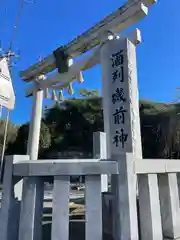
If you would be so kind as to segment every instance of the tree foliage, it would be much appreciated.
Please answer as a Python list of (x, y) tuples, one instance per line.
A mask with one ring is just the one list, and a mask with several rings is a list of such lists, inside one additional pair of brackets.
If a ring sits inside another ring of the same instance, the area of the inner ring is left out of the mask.
[[(27, 152), (28, 135), (29, 131), (29, 123), (24, 123), (26, 124), (21, 125), (18, 130), (16, 135), (17, 135), (16, 139), (9, 144), (8, 145), (7, 153), (5, 154), (26, 154)], [(40, 135), (39, 152), (40, 157), (51, 145), (51, 137), (49, 129), (49, 128), (42, 120), (41, 127)]]
[(44, 121), (50, 128), (51, 133), (52, 137), (52, 149), (59, 149), (62, 151), (68, 151), (66, 150), (84, 152), (88, 153), (92, 151), (92, 136), (93, 132), (98, 131), (102, 131), (102, 112), (100, 102), (101, 100), (97, 97), (89, 99), (75, 99), (69, 100), (65, 102), (60, 105), (56, 105), (52, 108), (48, 109), (45, 113)]
[[(16, 125), (12, 124), (11, 120), (10, 122), (9, 120), (8, 125), (7, 135), (6, 142), (6, 152), (8, 148), (8, 146), (9, 146), (13, 143), (15, 142), (17, 136), (18, 128), (20, 128)], [(5, 124), (6, 124), (4, 120), (0, 120), (0, 154), (2, 151), (3, 144), (4, 140), (5, 126)]]
[[(63, 153), (72, 153), (71, 156), (91, 156), (93, 143), (92, 140), (93, 132), (100, 131), (104, 131), (103, 121), (102, 100), (96, 93), (91, 94), (86, 90), (81, 90), (82, 96), (78, 99), (70, 99), (65, 101), (60, 104), (56, 104), (48, 109), (45, 110), (41, 126), (40, 140), (39, 157), (45, 158), (58, 156), (60, 151), (63, 157)], [(144, 101), (140, 101), (140, 108), (141, 130), (142, 138), (143, 156), (146, 158), (180, 158), (180, 104), (170, 104), (156, 103), (142, 100)], [(19, 127), (9, 123), (7, 145), (6, 154), (25, 154), (27, 150), (27, 144), (29, 127), (29, 123), (24, 124)], [(0, 148), (3, 142), (3, 121), (0, 121)]]

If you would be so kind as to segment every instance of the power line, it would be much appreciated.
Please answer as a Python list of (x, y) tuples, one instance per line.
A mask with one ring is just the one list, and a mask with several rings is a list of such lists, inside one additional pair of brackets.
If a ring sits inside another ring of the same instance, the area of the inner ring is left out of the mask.
[(18, 27), (20, 22), (21, 15), (24, 5), (25, 1), (23, 0), (21, 0), (19, 9), (17, 17), (15, 21), (14, 27), (12, 28), (14, 28), (13, 31), (12, 38), (10, 42), (10, 44), (8, 52), (11, 52), (12, 50), (13, 44), (15, 40), (17, 32)]
[[(7, 54), (0, 54), (3, 55), (7, 55), (8, 60), (10, 60), (10, 58), (8, 58), (16, 55), (12, 52), (13, 46), (13, 45), (16, 39), (17, 33), (21, 18), (23, 7), (24, 9), (24, 4), (27, 3), (34, 3), (34, 0), (20, 0), (20, 5), (18, 11), (18, 13), (16, 17), (15, 22), (13, 26), (12, 34), (12, 38), (10, 40), (9, 48), (7, 52), (5, 53)], [(0, 50), (3, 52), (3, 49)]]
[[(0, 55), (0, 58), (6, 58), (6, 59), (8, 63), (9, 70), (11, 69), (12, 63), (11, 61), (12, 57), (16, 56), (17, 55), (13, 52), (12, 51), (13, 45), (16, 38), (18, 27), (20, 23), (21, 16), (25, 1), (25, 0), (21, 0), (19, 10), (13, 28), (12, 39), (11, 37), (9, 48), (7, 52)], [(4, 157), (6, 145), (7, 137), (8, 126), (9, 120), (10, 111), (11, 110), (7, 109), (7, 113), (5, 122), (4, 131), (4, 136), (2, 149), (1, 156), (0, 177), (0, 181), (2, 181), (4, 168)], [(2, 106), (0, 106), (0, 119), (2, 116)], [(26, 4), (27, 3), (33, 3), (33, 1), (32, 0), (28, 1), (26, 0)], [(12, 77), (11, 70), (10, 72), (10, 73)], [(0, 50), (3, 52), (3, 49)]]
[[(11, 39), (8, 51), (4, 54), (1, 55), (2, 58), (6, 58), (8, 64), (9, 70), (11, 67), (11, 60), (14, 55), (15, 57), (15, 53), (13, 52), (12, 51), (13, 44), (15, 40), (20, 19), (24, 4), (24, 0), (21, 0), (20, 5), (20, 6), (17, 17), (15, 22), (13, 31), (12, 35), (12, 39)], [(6, 145), (8, 132), (8, 128), (9, 118), (10, 111), (11, 110), (7, 109), (7, 113), (5, 121), (4, 130), (4, 135), (3, 144), (2, 148), (1, 155), (0, 177), (0, 178), (1, 183), (3, 178), (4, 164), (4, 158)], [(2, 116), (2, 105), (1, 107), (1, 118)], [(11, 70), (10, 73), (11, 75)]]

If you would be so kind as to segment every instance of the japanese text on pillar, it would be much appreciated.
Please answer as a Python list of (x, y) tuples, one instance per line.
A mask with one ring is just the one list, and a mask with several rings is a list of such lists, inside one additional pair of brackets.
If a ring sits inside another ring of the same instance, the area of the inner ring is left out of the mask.
[(114, 86), (117, 80), (118, 82), (118, 86), (120, 87), (111, 88), (114, 89), (112, 93), (112, 103), (116, 106), (116, 110), (112, 114), (113, 120), (113, 124), (117, 126), (113, 137), (113, 145), (114, 143), (116, 147), (124, 148), (126, 143), (128, 139), (128, 134), (125, 132), (124, 127), (124, 123), (125, 125), (127, 111), (124, 107), (125, 104), (127, 100), (125, 94), (123, 86), (124, 82), (124, 50), (121, 50), (111, 55), (111, 61), (113, 70), (112, 75), (112, 83)]

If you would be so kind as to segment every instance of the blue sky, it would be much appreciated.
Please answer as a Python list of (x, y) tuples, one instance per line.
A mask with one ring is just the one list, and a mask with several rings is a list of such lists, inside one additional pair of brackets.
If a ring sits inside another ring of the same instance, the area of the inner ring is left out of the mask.
[[(13, 50), (21, 50), (20, 58), (13, 70), (13, 81), (16, 94), (16, 105), (15, 109), (11, 114), (11, 120), (15, 123), (21, 123), (29, 121), (32, 104), (31, 100), (24, 97), (25, 90), (27, 86), (18, 76), (18, 72), (25, 69), (38, 60), (39, 56), (45, 56), (61, 45), (66, 44), (76, 36), (91, 27), (126, 1), (112, 0), (111, 1), (97, 0), (86, 1), (82, 0), (34, 0), (33, 4), (25, 3)], [(172, 103), (176, 97), (176, 89), (180, 84), (180, 33), (179, 29), (180, 25), (180, 16), (179, 12), (180, 6), (180, 1), (176, 0), (160, 0), (151, 9), (150, 7), (148, 16), (130, 29), (137, 27), (141, 30), (143, 41), (137, 48), (138, 78), (140, 97), (150, 100)], [(1, 3), (1, 9), (0, 34), (3, 47), (7, 48), (12, 35), (12, 31), (19, 6), (20, 1), (8, 0), (3, 0)], [(101, 90), (101, 76), (100, 65), (85, 73), (85, 82), (81, 85), (75, 85), (75, 89), (82, 88), (98, 89)], [(50, 100), (44, 104), (53, 104)]]

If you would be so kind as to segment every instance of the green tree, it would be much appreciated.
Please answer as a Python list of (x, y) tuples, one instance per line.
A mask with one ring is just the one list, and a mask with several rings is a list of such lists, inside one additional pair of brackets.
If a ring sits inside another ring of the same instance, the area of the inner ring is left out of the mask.
[[(78, 152), (87, 155), (92, 154), (92, 140), (93, 132), (104, 130), (103, 124), (102, 97), (83, 94), (79, 99), (68, 99), (60, 104), (56, 104), (49, 109), (45, 110), (42, 122), (40, 138), (40, 148), (39, 153), (40, 157), (46, 158), (50, 155), (55, 157), (58, 152)], [(140, 112), (143, 155), (146, 158), (180, 158), (180, 104), (170, 104), (158, 103), (142, 100), (144, 101), (140, 101)], [(28, 123), (17, 128), (16, 127), (8, 133), (8, 147), (7, 151), (16, 154), (25, 154), (27, 147)], [(0, 144), (2, 143), (3, 129), (0, 121)], [(15, 143), (11, 144), (10, 140), (15, 138), (17, 132), (17, 137)]]
[[(8, 123), (7, 135), (6, 142), (5, 154), (10, 154), (9, 152), (9, 148), (16, 140), (17, 135), (19, 127), (20, 126), (18, 126), (14, 124), (10, 121)], [(5, 127), (5, 120), (2, 120), (1, 118), (0, 123), (0, 154), (2, 151), (3, 143), (4, 139)]]
[(51, 136), (49, 128), (42, 120), (41, 125), (40, 137), (39, 144), (39, 155), (40, 157), (44, 157), (45, 154), (48, 149), (50, 148), (51, 144)]
[[(18, 131), (16, 141), (12, 143), (9, 147), (8, 152), (10, 154), (26, 154), (27, 152), (28, 135), (29, 131), (29, 123), (24, 123), (26, 124), (21, 125)], [(42, 120), (41, 127), (40, 135), (39, 152), (40, 157), (51, 145), (51, 137), (50, 132), (48, 127)]]
[(29, 129), (29, 124), (27, 123), (22, 125), (21, 125), (18, 130), (17, 134), (16, 141), (11, 144), (10, 145), (8, 149), (8, 153), (11, 154), (22, 154), (22, 155), (26, 154), (27, 148), (28, 133)]
[(45, 123), (49, 126), (52, 136), (52, 150), (60, 149), (60, 151), (77, 151), (82, 152), (88, 154), (92, 153), (92, 138), (93, 132), (98, 131), (103, 131), (103, 122), (101, 102), (101, 97), (92, 97), (90, 98), (70, 99), (58, 105), (57, 104), (52, 107), (45, 112), (44, 119)]

